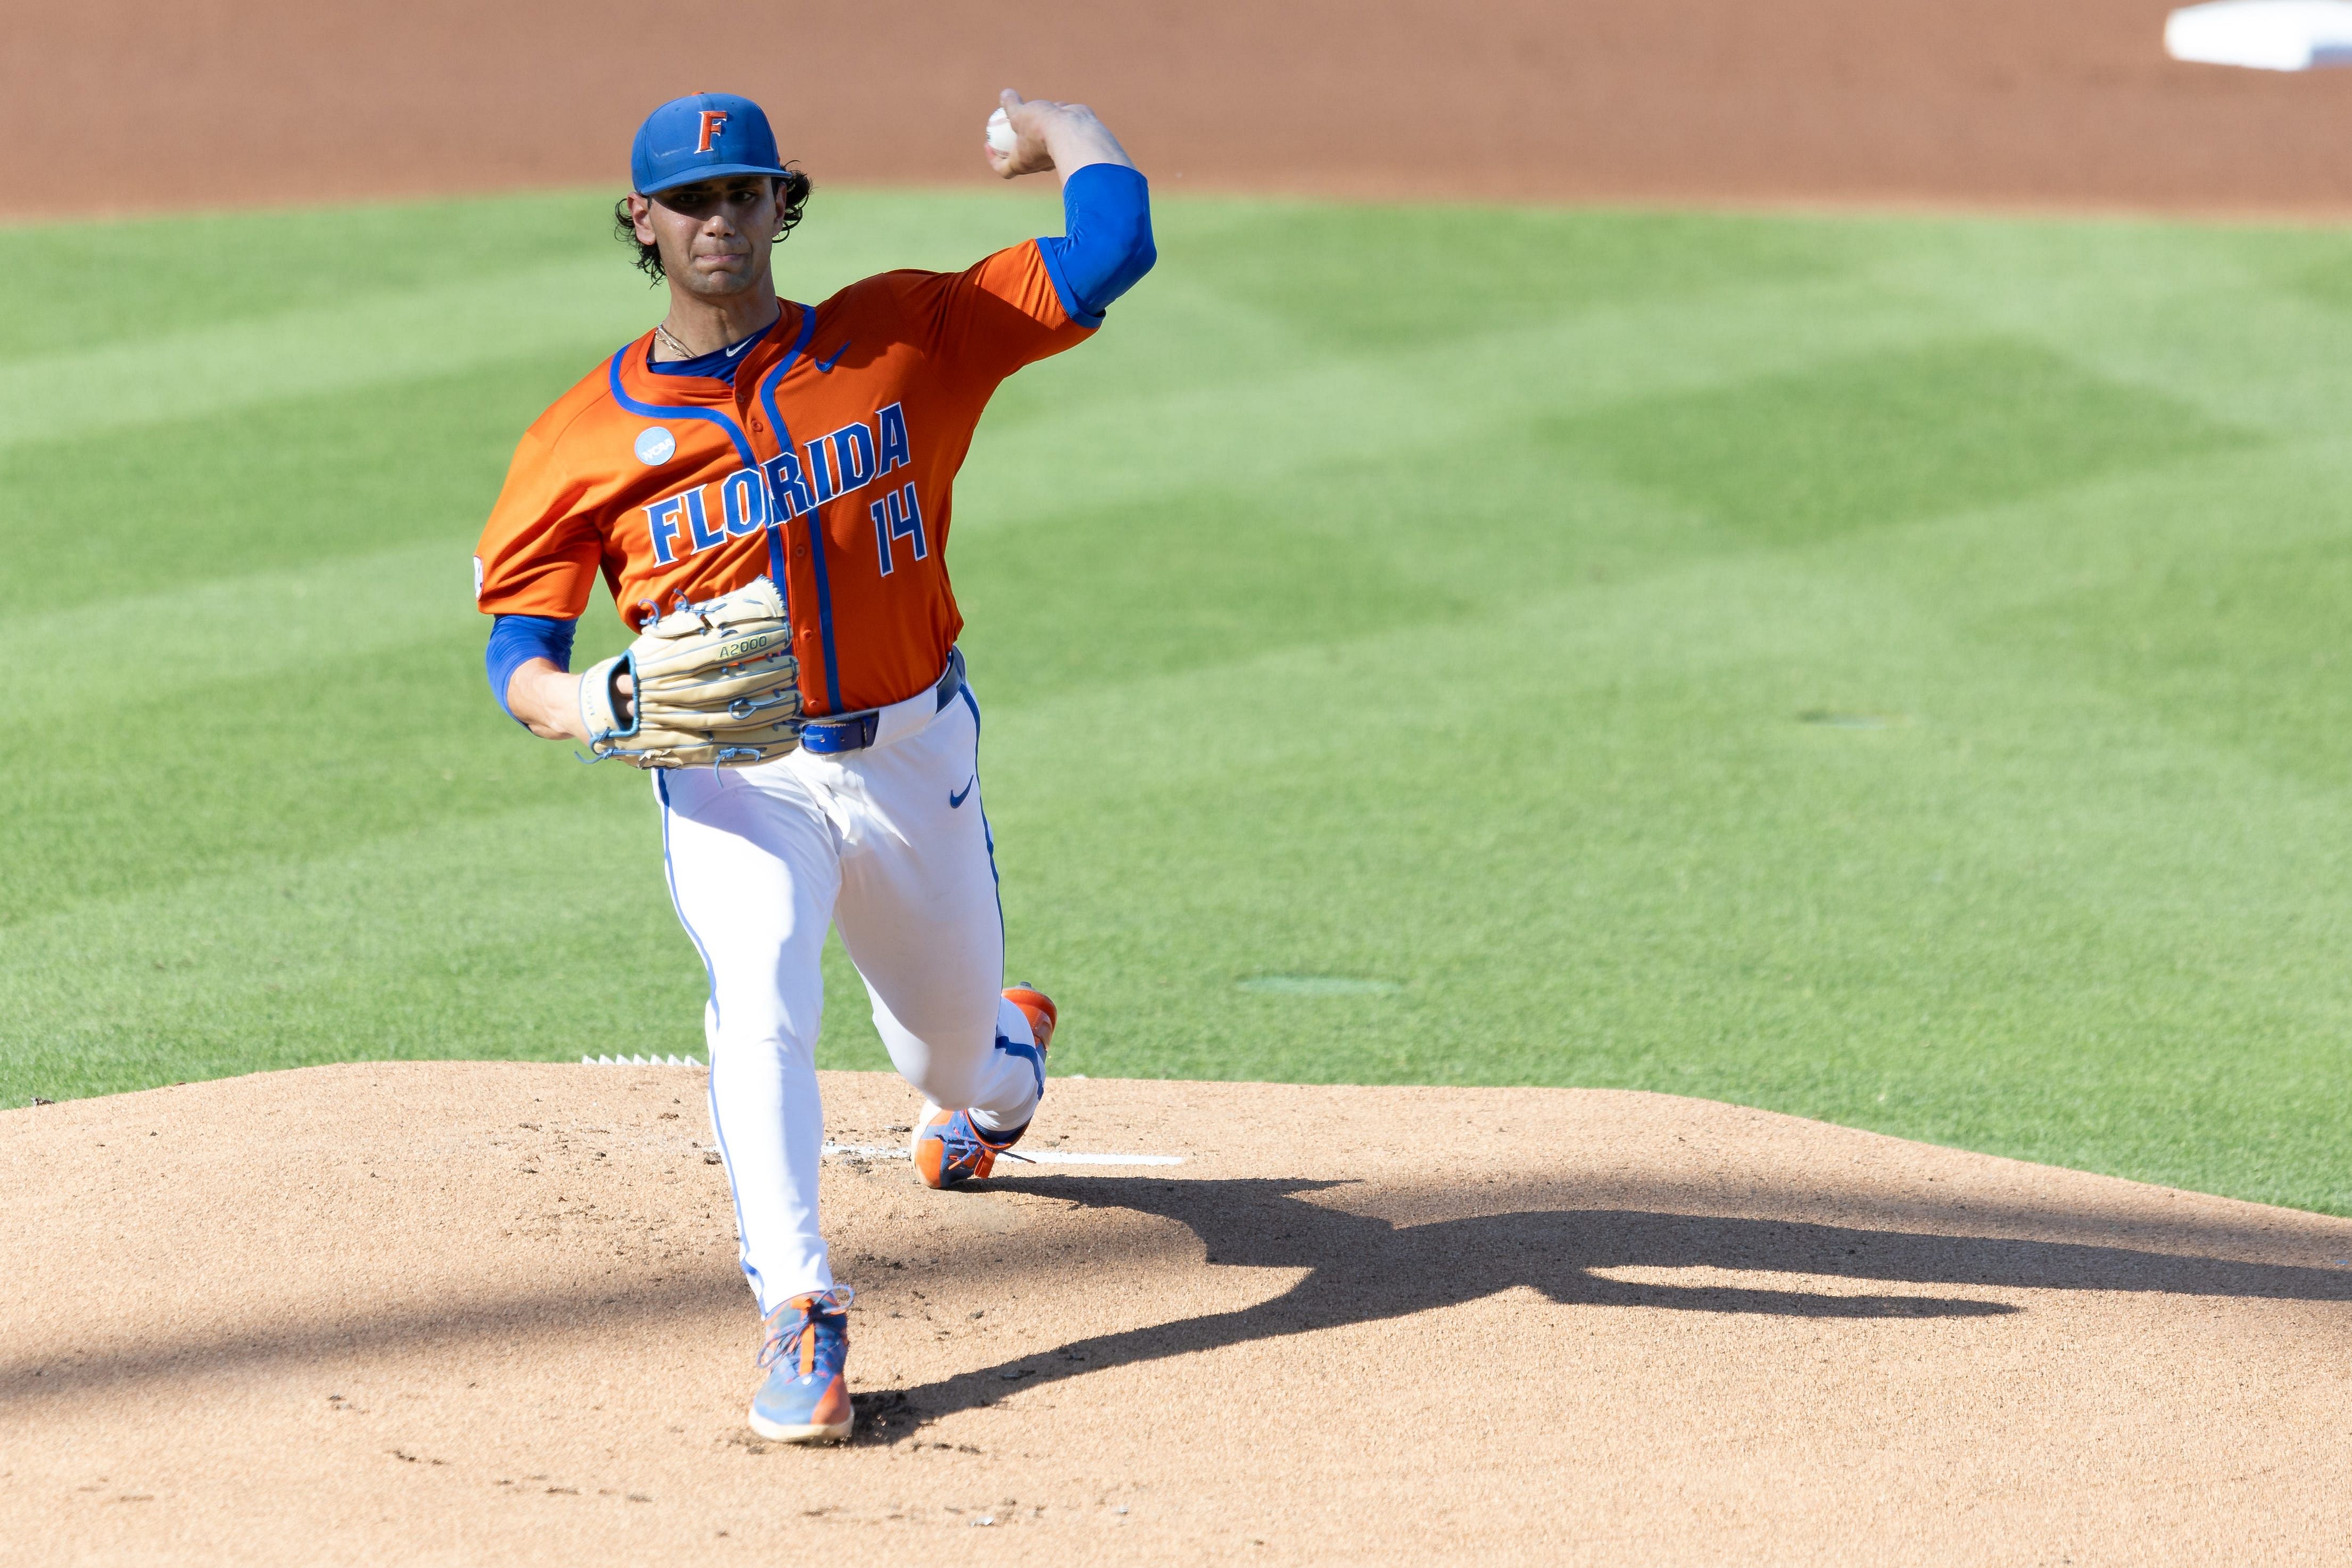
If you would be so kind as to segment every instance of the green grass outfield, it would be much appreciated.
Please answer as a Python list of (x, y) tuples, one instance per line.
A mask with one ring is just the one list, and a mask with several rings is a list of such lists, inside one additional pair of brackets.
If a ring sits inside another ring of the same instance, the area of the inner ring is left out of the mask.
[[(961, 483), (953, 538), (1015, 969), (1063, 1000), (1062, 1071), (1319, 1081), (1633, 1086), (1723, 1098), (1927, 1140), (2352, 1214), (2352, 235), (2128, 224), (1645, 214), (1177, 201), (1160, 213), (1162, 263), (1093, 344), (1016, 378), (997, 399)], [(14, 737), (0, 755), (0, 1104), (333, 1060), (698, 1051), (702, 970), (667, 906), (646, 779), (522, 736), (486, 694), (467, 556), (522, 425), (658, 308), (608, 235), (604, 196), (0, 231), (0, 581)], [(952, 266), (1055, 224), (1050, 194), (820, 193), (782, 265), (798, 298), (887, 265)], [(835, 953), (826, 1063), (882, 1066), (856, 984)], [(601, 595), (583, 647), (621, 641)]]

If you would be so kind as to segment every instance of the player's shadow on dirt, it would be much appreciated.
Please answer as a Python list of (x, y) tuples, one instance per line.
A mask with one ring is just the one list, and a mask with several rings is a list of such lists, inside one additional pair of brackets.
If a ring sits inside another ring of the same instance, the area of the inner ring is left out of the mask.
[(1997, 1317), (2022, 1310), (2014, 1304), (1964, 1296), (1622, 1281), (1600, 1270), (1704, 1269), (1917, 1286), (2149, 1291), (2210, 1296), (2352, 1301), (2352, 1272), (2168, 1255), (2105, 1246), (1853, 1228), (1811, 1223), (1619, 1210), (1537, 1210), (1402, 1226), (1306, 1200), (1301, 1196), (1349, 1183), (1256, 1178), (1221, 1180), (1048, 1176), (1023, 1178), (1019, 1189), (1092, 1208), (1123, 1207), (1178, 1221), (1202, 1239), (1210, 1264), (1310, 1270), (1286, 1292), (1253, 1306), (1079, 1341), (902, 1391), (860, 1396), (860, 1442), (898, 1442), (937, 1416), (992, 1403), (1008, 1393), (1108, 1367), (1465, 1304), (1514, 1288), (1529, 1287), (1561, 1303), (1830, 1319)]

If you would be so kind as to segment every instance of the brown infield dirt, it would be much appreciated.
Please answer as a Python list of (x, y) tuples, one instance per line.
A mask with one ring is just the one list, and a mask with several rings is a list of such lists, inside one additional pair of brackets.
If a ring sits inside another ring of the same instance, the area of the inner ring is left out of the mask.
[[(2352, 1467), (2352, 1222), (2173, 1191), (1682, 1098), (1623, 1092), (1313, 1087), (1069, 1080), (1053, 1087), (1035, 1151), (1181, 1155), (1173, 1168), (1041, 1164), (957, 1193), (923, 1190), (901, 1157), (829, 1159), (823, 1197), (840, 1274), (858, 1288), (850, 1365), (861, 1426), (849, 1446), (801, 1449), (756, 1441), (743, 1425), (757, 1333), (693, 1068), (398, 1063), (321, 1068), (1, 1113), (0, 1555), (11, 1563), (598, 1563), (899, 1561), (2189, 1563), (2342, 1561)], [(840, 1144), (898, 1148), (916, 1103), (888, 1075), (827, 1074), (829, 1124)]]
[(68, 213), (584, 183), (621, 188), (631, 131), (655, 102), (704, 88), (750, 92), (771, 109), (785, 148), (824, 182), (983, 181), (978, 141), (999, 87), (1091, 101), (1125, 138), (1162, 193), (1198, 187), (1391, 196), (2018, 205), (2343, 214), (2352, 211), (2352, 71), (2291, 76), (2171, 63), (2160, 51), (2168, 0), (1033, 0), (1016, 8), (923, 0), (713, 0), (685, 9), (626, 0), (80, 0), (11, 7), (0, 68), (0, 213)]

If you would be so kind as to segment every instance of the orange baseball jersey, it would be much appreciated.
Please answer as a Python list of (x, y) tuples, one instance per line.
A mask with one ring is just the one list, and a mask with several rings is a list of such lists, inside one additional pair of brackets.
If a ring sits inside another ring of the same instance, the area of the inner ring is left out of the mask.
[(1067, 315), (1035, 242), (1024, 242), (955, 275), (899, 270), (861, 280), (814, 308), (787, 302), (776, 325), (747, 349), (730, 381), (648, 371), (651, 332), (622, 349), (548, 410), (523, 435), (476, 555), (478, 606), (486, 613), (579, 618), (600, 570), (633, 630), (684, 597), (701, 601), (771, 574), (783, 588), (794, 630), (804, 704), (811, 716), (873, 708), (906, 699), (938, 680), (962, 624), (944, 564), (955, 478), (988, 397), (1013, 371), (1076, 344), (1093, 329)]

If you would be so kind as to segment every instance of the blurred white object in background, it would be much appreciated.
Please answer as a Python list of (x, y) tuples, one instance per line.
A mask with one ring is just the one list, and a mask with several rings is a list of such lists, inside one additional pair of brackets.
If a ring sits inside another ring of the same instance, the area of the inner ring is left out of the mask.
[(2217, 0), (2172, 11), (2164, 30), (2167, 53), (2176, 59), (2286, 72), (2352, 65), (2352, 0)]

